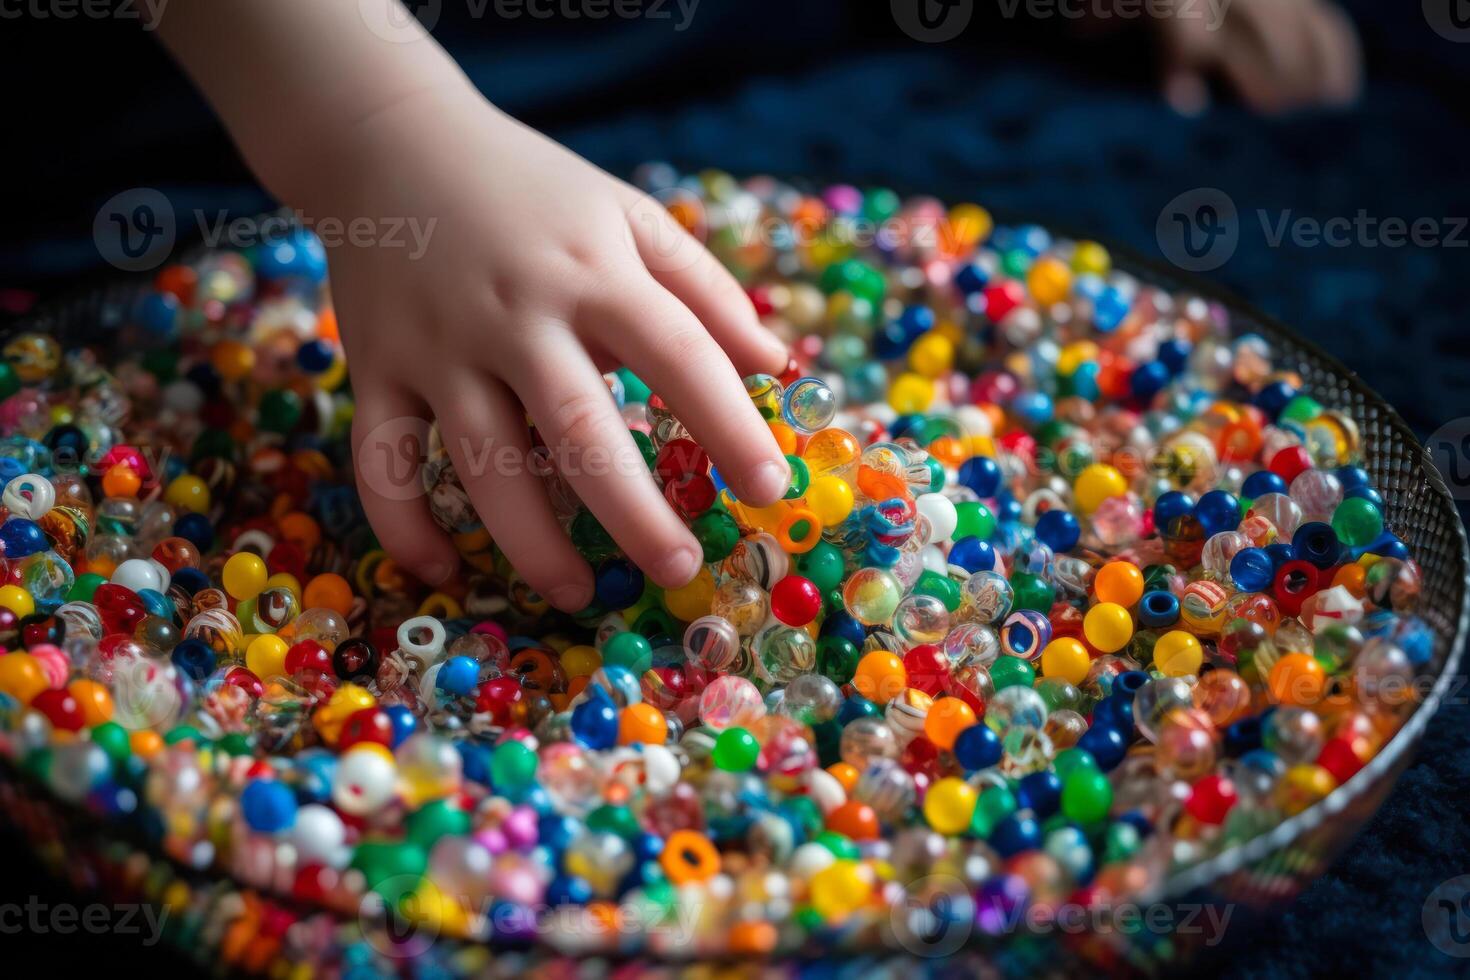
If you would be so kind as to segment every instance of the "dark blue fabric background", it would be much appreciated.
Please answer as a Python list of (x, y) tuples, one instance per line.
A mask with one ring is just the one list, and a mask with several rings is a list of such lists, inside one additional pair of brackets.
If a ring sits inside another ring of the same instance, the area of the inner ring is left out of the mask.
[[(1453, 44), (1430, 31), (1415, 1), (1351, 4), (1365, 37), (1370, 79), (1364, 100), (1352, 110), (1263, 121), (1225, 102), (1197, 121), (1175, 117), (1157, 99), (1143, 37), (1135, 30), (1102, 44), (1076, 44), (1055, 24), (1024, 24), (980, 16), (964, 38), (949, 45), (920, 45), (893, 32), (886, 5), (702, 1), (688, 30), (676, 33), (669, 22), (491, 26), (445, 20), (439, 34), (490, 98), (616, 173), (651, 158), (745, 174), (815, 175), (965, 199), (1062, 223), (1156, 256), (1155, 223), (1165, 202), (1194, 187), (1216, 187), (1231, 195), (1243, 219), (1235, 257), (1211, 276), (1334, 352), (1386, 396), (1423, 436), (1470, 411), (1466, 322), (1470, 288), (1470, 232), (1457, 248), (1272, 247), (1255, 214), (1313, 216), (1450, 219), (1469, 216), (1470, 44)], [(154, 50), (112, 25), (80, 25), (62, 36), (54, 25), (35, 25), (0, 69), (5, 92), (33, 94), (17, 104), (3, 169), (11, 219), (0, 236), (0, 286), (55, 293), (99, 264), (89, 233), (96, 206), (122, 188), (154, 185), (169, 194), (177, 209), (232, 207), (245, 214), (265, 205), (205, 109)], [(1348, 854), (1287, 912), (1208, 960), (1207, 967), (1248, 976), (1307, 976), (1364, 971), (1430, 975), (1464, 971), (1467, 962), (1435, 951), (1421, 927), (1421, 907), (1437, 883), (1470, 870), (1465, 801), (1470, 798), (1470, 710), (1458, 694), (1433, 722), (1418, 760)], [(63, 96), (62, 77), (93, 82), (93, 95)]]

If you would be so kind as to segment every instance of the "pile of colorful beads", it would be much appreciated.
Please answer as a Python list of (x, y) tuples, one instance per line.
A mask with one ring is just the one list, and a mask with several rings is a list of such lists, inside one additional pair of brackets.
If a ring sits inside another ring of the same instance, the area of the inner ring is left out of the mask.
[(305, 230), (247, 253), (211, 252), (164, 270), (123, 315), (68, 348), (38, 332), (10, 338), (1, 365), (0, 748), (15, 779), (142, 841), (176, 865), (345, 919), (363, 957), (394, 954), (374, 930), (390, 919), (445, 941), (690, 957), (891, 947), (946, 929), (986, 942), (1062, 910), (1120, 901), (1321, 801), (1373, 759), (1414, 708), (1433, 638), (1415, 612), (1420, 577), (1363, 469), (1352, 419), (1315, 401), (1259, 335), (1232, 336), (1224, 309), (1117, 272), (1102, 245), (1056, 238), (1039, 226), (994, 227), (985, 209), (838, 185), (812, 195), (773, 180), (681, 175), (652, 165), (639, 178), (740, 277), (766, 324), (793, 344), (791, 368), (746, 386), (792, 464), (791, 490), (773, 507), (742, 505), (656, 394), (625, 370), (607, 380), (656, 480), (705, 548), (706, 567), (687, 587), (665, 591), (646, 581), (553, 471), (546, 479), (574, 543), (596, 570), (596, 605), (573, 618), (554, 614), (497, 555), (441, 453), (423, 467), (430, 501), (467, 558), (460, 576), (437, 592), (419, 585), (376, 546), (355, 499), (346, 435), (353, 410), (319, 243)]

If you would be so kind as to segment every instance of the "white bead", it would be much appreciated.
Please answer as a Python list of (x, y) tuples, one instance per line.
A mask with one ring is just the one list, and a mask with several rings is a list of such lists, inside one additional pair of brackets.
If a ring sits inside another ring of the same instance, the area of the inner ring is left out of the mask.
[(958, 521), (957, 510), (953, 502), (940, 493), (927, 493), (919, 496), (916, 501), (918, 512), (928, 520), (930, 527), (930, 532), (926, 543), (933, 544), (949, 540), (956, 530)]
[(812, 769), (807, 772), (805, 779), (808, 794), (818, 805), (824, 814), (830, 813), (847, 802), (847, 794), (841, 783), (831, 774), (822, 769)]
[(643, 749), (645, 781), (645, 789), (651, 794), (658, 794), (671, 790), (680, 778), (681, 768), (677, 758), (670, 749), (663, 745), (644, 744)]
[(167, 589), (168, 576), (161, 574), (161, 567), (150, 559), (129, 559), (118, 565), (110, 579), (111, 583), (123, 586), (135, 592), (140, 592), (146, 589), (162, 593)]
[(7, 483), (0, 501), (11, 514), (35, 521), (40, 519), (54, 507), (56, 498), (55, 488), (46, 477), (32, 473), (26, 473), (13, 479)]
[(319, 804), (307, 804), (298, 810), (295, 823), (289, 832), (291, 840), (303, 864), (318, 862), (337, 867), (347, 856), (345, 846), (345, 827), (337, 813), (330, 808)]
[(386, 806), (396, 795), (397, 765), (376, 751), (367, 749), (354, 749), (348, 751), (340, 760), (333, 780), (332, 799), (339, 810), (354, 815), (365, 815)]
[(836, 857), (827, 847), (816, 843), (805, 843), (798, 847), (793, 854), (789, 864), (790, 871), (794, 877), (809, 879), (818, 872), (835, 863)]

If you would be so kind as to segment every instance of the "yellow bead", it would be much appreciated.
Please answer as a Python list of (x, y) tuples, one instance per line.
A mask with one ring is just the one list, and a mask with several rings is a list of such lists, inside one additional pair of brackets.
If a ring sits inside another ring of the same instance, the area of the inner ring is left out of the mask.
[(1084, 241), (1078, 243), (1073, 255), (1072, 266), (1075, 273), (1105, 276), (1111, 271), (1111, 258), (1107, 248), (1095, 242)]
[(1057, 373), (1064, 377), (1071, 377), (1084, 364), (1096, 361), (1099, 355), (1099, 348), (1093, 341), (1077, 341), (1062, 348), (1059, 355), (1057, 365)]
[(859, 863), (848, 860), (840, 860), (813, 874), (810, 884), (810, 897), (812, 907), (828, 921), (841, 921), (868, 901), (872, 890), (872, 882)]
[(302, 597), (302, 586), (298, 579), (290, 573), (282, 572), (271, 575), (266, 582), (266, 588), (284, 588), (291, 592), (300, 603)]
[(1086, 467), (1079, 475), (1073, 490), (1078, 507), (1086, 514), (1090, 514), (1096, 510), (1104, 500), (1125, 494), (1128, 489), (1127, 480), (1119, 470), (1108, 464), (1097, 463)]
[(939, 833), (950, 835), (960, 833), (969, 828), (978, 798), (978, 793), (975, 788), (963, 780), (953, 777), (946, 777), (935, 782), (924, 796), (923, 813), (930, 826)]
[(1113, 653), (1125, 647), (1133, 635), (1133, 624), (1131, 616), (1127, 609), (1115, 603), (1102, 602), (1092, 607), (1085, 616), (1083, 627), (1087, 642), (1102, 653)]
[(35, 611), (35, 606), (33, 598), (29, 592), (20, 586), (12, 585), (0, 586), (0, 607), (4, 607), (14, 613), (19, 619), (32, 615)]
[(194, 513), (205, 513), (210, 509), (211, 495), (207, 484), (199, 477), (187, 474), (174, 478), (168, 485), (164, 494), (165, 501), (174, 507)]
[(0, 655), (0, 692), (10, 696), (22, 704), (28, 704), (39, 694), (50, 687), (47, 675), (39, 660), (30, 654), (22, 652), (14, 652)]
[(334, 691), (325, 704), (316, 710), (312, 719), (314, 727), (328, 745), (335, 745), (348, 718), (355, 712), (376, 706), (376, 699), (370, 691), (354, 683), (344, 683)]
[(274, 634), (264, 634), (254, 637), (246, 648), (246, 668), (263, 681), (267, 681), (285, 675), (285, 659), (290, 646), (285, 640)]
[(1072, 275), (1065, 263), (1053, 257), (1043, 256), (1034, 262), (1027, 274), (1027, 285), (1032, 298), (1043, 307), (1050, 307), (1064, 301), (1071, 291)]
[(1085, 679), (1092, 661), (1085, 645), (1072, 637), (1061, 637), (1051, 641), (1042, 651), (1041, 664), (1043, 677), (1061, 677), (1071, 684), (1078, 685)]
[(602, 663), (600, 654), (594, 647), (586, 645), (574, 645), (561, 654), (561, 664), (568, 677), (576, 677), (589, 676), (599, 669)]
[(829, 475), (814, 479), (809, 487), (805, 498), (807, 507), (813, 512), (824, 528), (836, 527), (848, 518), (854, 506), (854, 494), (851, 485), (840, 477)]
[(895, 378), (889, 388), (888, 399), (890, 406), (900, 414), (909, 414), (926, 411), (932, 403), (936, 388), (931, 380), (915, 373), (906, 372)]
[(1323, 799), (1336, 788), (1336, 781), (1329, 771), (1315, 764), (1300, 764), (1287, 769), (1278, 784), (1274, 795), (1277, 805), (1289, 816), (1299, 813)]
[(666, 590), (664, 594), (664, 603), (669, 613), (685, 622), (690, 622), (709, 614), (715, 588), (713, 577), (708, 567), (703, 567), (695, 578), (688, 584), (679, 588)]
[(909, 350), (909, 365), (912, 371), (926, 378), (935, 379), (947, 373), (953, 365), (954, 353), (954, 344), (946, 337), (936, 331), (930, 331), (917, 339)]
[(223, 569), (222, 578), (225, 589), (231, 596), (238, 600), (254, 599), (266, 586), (268, 575), (266, 563), (258, 556), (249, 552), (240, 552), (228, 558)]
[(944, 244), (953, 250), (950, 254), (960, 255), (988, 239), (994, 227), (994, 221), (989, 211), (983, 207), (970, 203), (961, 203), (950, 209), (947, 222), (944, 227), (946, 232)]
[(1170, 677), (1181, 677), (1197, 675), (1203, 660), (1203, 652), (1200, 642), (1193, 634), (1180, 630), (1172, 630), (1159, 637), (1153, 651), (1154, 666), (1163, 674)]

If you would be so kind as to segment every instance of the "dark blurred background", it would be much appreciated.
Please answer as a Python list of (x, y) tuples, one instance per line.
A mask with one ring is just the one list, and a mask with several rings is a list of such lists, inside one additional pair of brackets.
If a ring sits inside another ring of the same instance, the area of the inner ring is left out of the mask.
[[(1467, 305), (1470, 301), (1470, 100), (1470, 4), (1462, 0), (1350, 0), (1366, 61), (1367, 88), (1354, 106), (1263, 119), (1219, 90), (1206, 114), (1186, 119), (1164, 105), (1151, 33), (1135, 21), (1098, 37), (1056, 17), (1003, 16), (1000, 0), (974, 0), (969, 27), (948, 43), (922, 43), (900, 31), (888, 2), (687, 0), (640, 19), (475, 19), (464, 0), (417, 0), (436, 16), (435, 33), (492, 101), (617, 174), (655, 158), (685, 167), (832, 179), (967, 200), (1063, 226), (1167, 259), (1155, 228), (1176, 202), (1223, 196), (1236, 208), (1238, 240), (1229, 258), (1205, 274), (1332, 351), (1382, 393), (1425, 440), (1470, 413)], [(179, 215), (224, 210), (247, 216), (269, 206), (206, 106), (135, 20), (32, 17), (18, 0), (0, 3), (0, 80), (8, 137), (0, 160), (6, 216), (0, 231), (0, 319), (109, 273), (91, 233), (100, 205), (118, 193), (139, 187), (161, 190)], [(1314, 976), (1330, 973), (1461, 974), (1470, 960), (1449, 957), (1427, 941), (1422, 921), (1425, 901), (1439, 882), (1470, 871), (1470, 834), (1463, 815), (1470, 788), (1470, 711), (1459, 694), (1433, 723), (1417, 762), (1347, 855), (1287, 912), (1201, 965), (1249, 976)], [(1357, 236), (1345, 246), (1272, 240), (1279, 222), (1358, 217), (1433, 221), (1440, 243), (1389, 245), (1379, 236)], [(27, 947), (63, 967), (94, 962), (99, 946), (6, 934), (0, 950)], [(19, 897), (48, 887), (23, 859), (0, 889)], [(107, 957), (127, 957), (128, 943), (106, 940)]]

